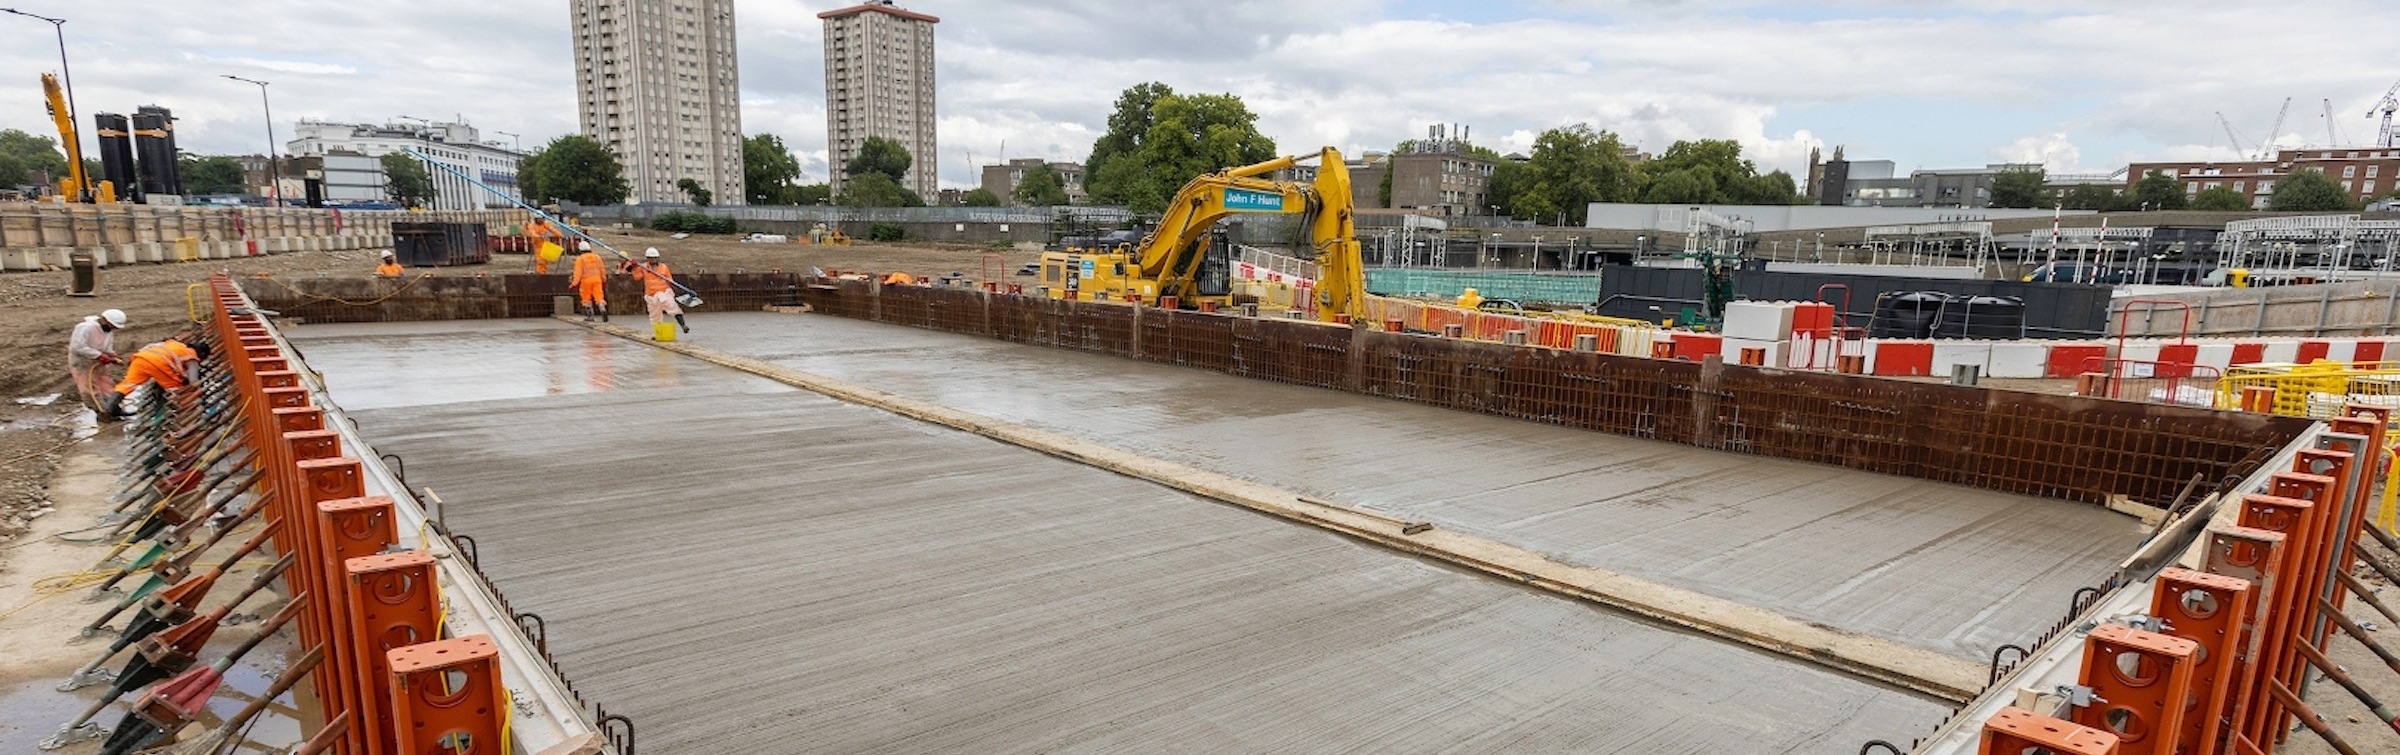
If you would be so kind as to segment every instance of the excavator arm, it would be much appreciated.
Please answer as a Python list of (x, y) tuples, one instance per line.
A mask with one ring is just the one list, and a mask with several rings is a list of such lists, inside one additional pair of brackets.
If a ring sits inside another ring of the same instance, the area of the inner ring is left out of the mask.
[[(1322, 277), (1318, 282), (1320, 316), (1330, 320), (1334, 314), (1358, 315), (1364, 298), (1349, 179), (1340, 152), (1328, 146), (1315, 156), (1290, 156), (1201, 176), (1186, 184), (1171, 201), (1157, 228), (1139, 244), (1132, 256), (1132, 276), (1157, 282), (1159, 295), (1193, 297), (1209, 230), (1222, 220), (1237, 214), (1303, 214)], [(1259, 177), (1292, 167), (1312, 158), (1320, 163), (1314, 184), (1271, 181)]]

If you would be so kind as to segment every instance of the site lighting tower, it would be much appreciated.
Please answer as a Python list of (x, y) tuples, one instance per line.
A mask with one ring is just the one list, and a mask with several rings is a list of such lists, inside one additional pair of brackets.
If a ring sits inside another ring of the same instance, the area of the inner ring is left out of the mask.
[[(10, 8), (0, 8), (0, 12), (31, 18), (51, 23), (54, 27), (61, 63), (61, 71), (68, 107), (67, 117), (76, 142), (81, 145), (80, 126), (71, 76), (63, 36), (63, 26), (65, 19), (47, 17)], [(92, 190), (87, 186), (81, 189), (87, 193)]]
[(281, 186), (281, 175), (270, 104), (268, 98), (268, 82), (260, 81), (232, 75), (220, 75), (224, 78), (259, 86), (267, 130), (267, 167), (270, 189), (270, 206), (282, 207)]

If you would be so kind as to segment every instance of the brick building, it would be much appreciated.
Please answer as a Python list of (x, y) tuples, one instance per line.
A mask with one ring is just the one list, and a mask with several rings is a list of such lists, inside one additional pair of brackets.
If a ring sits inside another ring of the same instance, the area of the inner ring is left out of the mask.
[(2181, 183), (2187, 198), (2209, 188), (2226, 187), (2242, 194), (2249, 208), (2264, 209), (2271, 198), (2276, 180), (2296, 170), (2314, 168), (2322, 171), (2342, 187), (2354, 202), (2386, 194), (2400, 188), (2400, 149), (2374, 147), (2282, 149), (2273, 161), (2184, 162), (2133, 163), (2125, 177), (2126, 188), (2153, 172), (2165, 173)]

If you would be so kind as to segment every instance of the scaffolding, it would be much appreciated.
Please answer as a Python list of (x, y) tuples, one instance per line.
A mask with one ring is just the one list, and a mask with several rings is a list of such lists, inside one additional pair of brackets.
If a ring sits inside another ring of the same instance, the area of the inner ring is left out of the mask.
[(2390, 277), (2395, 274), (2395, 241), (2400, 239), (2400, 220), (2364, 220), (2357, 214), (2265, 218), (2228, 222), (2218, 241), (2220, 269), (2249, 269), (2251, 280), (2269, 282), (2299, 281), (2330, 282)]

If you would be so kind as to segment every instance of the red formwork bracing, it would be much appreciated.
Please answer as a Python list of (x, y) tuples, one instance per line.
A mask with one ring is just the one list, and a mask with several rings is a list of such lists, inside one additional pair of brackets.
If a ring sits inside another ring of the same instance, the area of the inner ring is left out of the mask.
[[(347, 723), (324, 731), (332, 752), (357, 754), (499, 752), (508, 711), (492, 644), (488, 638), (444, 639), (437, 619), (440, 609), (433, 558), (419, 551), (389, 553), (399, 535), (393, 500), (367, 496), (365, 472), (311, 398), (295, 359), (286, 354), (226, 275), (210, 280), (215, 307), (212, 333), (225, 348), (226, 364), (261, 479), (261, 506), (272, 528), (273, 547), (296, 561), (282, 576), (289, 594), (312, 596), (294, 619), (304, 646), (324, 646), (324, 659), (307, 675), (323, 720)], [(470, 689), (447, 682), (462, 673)]]
[(2014, 708), (2005, 708), (1984, 722), (1978, 753), (1982, 755), (2021, 755), (2034, 752), (2045, 752), (2057, 755), (2117, 755), (2122, 752), (2119, 737), (2111, 732)]
[(2190, 696), (2199, 645), (2191, 640), (2109, 624), (2096, 627), (2085, 641), (2081, 682), (2092, 690), (2094, 704), (2074, 709), (2073, 720), (2077, 724), (2111, 731), (2119, 737), (2119, 752), (2125, 755), (2177, 755)]
[(2190, 707), (2183, 716), (2177, 741), (2184, 752), (2212, 752), (2224, 729), (2222, 711), (2230, 706), (2239, 642), (2251, 607), (2252, 583), (2240, 578), (2170, 567), (2158, 575), (2149, 614), (2164, 621), (2168, 634), (2193, 642), (2199, 650), (2190, 685)]

